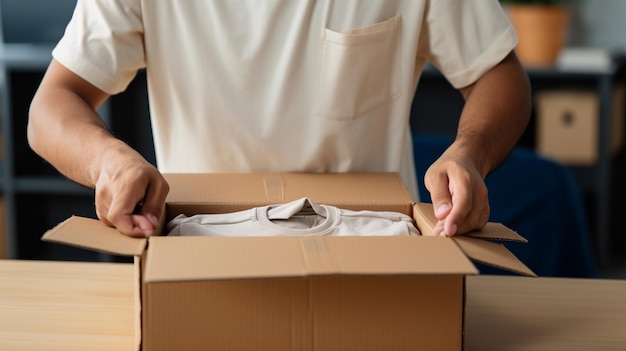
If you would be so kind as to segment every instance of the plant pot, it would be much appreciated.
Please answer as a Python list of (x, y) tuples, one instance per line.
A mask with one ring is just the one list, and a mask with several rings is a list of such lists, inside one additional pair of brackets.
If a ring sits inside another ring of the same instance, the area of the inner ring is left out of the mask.
[(518, 35), (519, 41), (515, 50), (521, 62), (526, 66), (552, 66), (556, 61), (560, 52), (564, 45), (569, 22), (569, 10), (566, 6), (558, 5), (508, 5), (507, 10), (512, 23)]

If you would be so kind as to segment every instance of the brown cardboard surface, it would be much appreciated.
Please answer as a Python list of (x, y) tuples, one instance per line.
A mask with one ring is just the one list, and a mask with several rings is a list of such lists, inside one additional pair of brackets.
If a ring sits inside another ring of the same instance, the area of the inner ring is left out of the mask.
[(595, 90), (575, 90), (569, 89), (540, 91), (536, 97), (537, 123), (537, 148), (538, 152), (567, 164), (578, 165), (591, 165), (597, 162), (599, 155), (599, 146), (600, 107), (609, 109), (611, 116), (610, 125), (608, 133), (610, 153), (618, 153), (623, 144), (624, 135), (624, 113), (626, 85), (617, 81), (608, 104), (601, 105), (600, 98)]
[(488, 222), (484, 228), (479, 231), (473, 231), (463, 236), (475, 238), (490, 239), (502, 241), (510, 241), (523, 243), (527, 243), (528, 240), (509, 228), (500, 223)]
[(533, 272), (507, 249), (502, 244), (479, 240), (462, 236), (455, 237), (454, 240), (465, 253), (469, 257), (479, 262), (521, 274), (531, 276), (535, 276), (537, 275)]
[[(482, 230), (463, 234), (466, 236), (475, 238), (490, 239), (528, 243), (527, 239), (500, 223), (489, 222)], [(433, 206), (429, 203), (416, 203), (414, 210), (414, 217), (423, 236), (432, 236), (432, 229), (438, 221), (434, 214)]]
[[(283, 203), (295, 200), (302, 197), (308, 197), (317, 202), (354, 210), (387, 210), (410, 214), (411, 210), (410, 206), (411, 198), (402, 181), (395, 173), (270, 173), (239, 174), (164, 174), (171, 188), (168, 198), (169, 208), (176, 208), (178, 213), (185, 213), (179, 209), (195, 204), (204, 203), (210, 198), (210, 205), (217, 206), (221, 212), (226, 208), (230, 211), (249, 208), (263, 205)], [(205, 213), (210, 213), (212, 207), (207, 207)]]
[[(209, 345), (216, 350), (427, 350), (461, 350), (462, 328), (463, 282), (463, 276), (438, 276), (321, 276), (305, 278), (246, 279), (217, 281), (210, 283), (198, 281), (175, 284), (161, 283), (149, 284), (145, 304), (153, 313), (144, 325), (146, 338), (144, 348), (151, 350), (202, 350), (207, 348), (198, 345)], [(176, 323), (172, 321), (187, 321), (187, 323)]]
[(44, 234), (42, 240), (75, 246), (101, 252), (126, 256), (140, 256), (146, 248), (146, 238), (133, 238), (128, 236), (122, 235), (114, 228), (106, 226), (103, 222), (94, 219), (72, 216)]
[[(121, 255), (134, 255), (137, 269), (137, 323), (141, 328), (141, 346), (143, 350), (204, 349), (209, 345), (216, 349), (329, 350), (432, 349), (459, 350), (462, 338), (464, 287), (465, 276), (478, 273), (467, 257), (525, 274), (532, 273), (501, 246), (492, 249), (489, 242), (479, 238), (464, 237), (460, 242), (452, 238), (426, 236), (396, 237), (180, 237), (154, 236), (148, 239), (130, 238), (94, 219), (72, 217), (46, 233), (43, 239)], [(432, 205), (414, 204), (398, 173), (370, 174), (211, 174), (165, 175), (171, 187), (161, 225), (178, 214), (219, 213), (288, 201), (306, 196), (317, 202), (355, 210), (361, 209), (395, 211), (413, 216), (419, 229), (426, 235), (432, 231)], [(495, 236), (504, 230), (496, 225)]]
[[(494, 243), (482, 239), (490, 239), (521, 242), (527, 242), (527, 240), (505, 226), (498, 223), (487, 223), (483, 230), (455, 236), (449, 239), (454, 241), (468, 257), (475, 261), (524, 275), (535, 276), (533, 272), (508, 250), (503, 245)], [(433, 211), (432, 204), (423, 203), (415, 204), (414, 211), (414, 218), (417, 226), (423, 236), (433, 236), (432, 230), (437, 221)]]
[(477, 274), (476, 269), (467, 258), (450, 239), (445, 238), (413, 236), (409, 237), (322, 237), (154, 237), (150, 239), (150, 247), (145, 270), (145, 281), (149, 283), (171, 281), (289, 277), (313, 275), (349, 274), (366, 275), (435, 274)]
[(404, 236), (400, 237), (324, 237), (327, 244), (343, 274), (386, 274), (418, 274), (422, 275), (457, 274), (477, 274), (478, 272), (461, 250), (458, 250), (452, 242), (445, 238), (429, 238), (421, 236)]
[(537, 94), (536, 98), (537, 120), (537, 149), (539, 153), (558, 160), (567, 164), (587, 165), (596, 163), (598, 158), (599, 118), (599, 97), (592, 91), (545, 91)]

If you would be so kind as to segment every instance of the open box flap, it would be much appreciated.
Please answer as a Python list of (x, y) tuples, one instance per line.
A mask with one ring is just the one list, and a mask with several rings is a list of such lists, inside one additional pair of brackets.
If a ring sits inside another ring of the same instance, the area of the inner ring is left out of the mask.
[(512, 253), (500, 243), (493, 242), (462, 236), (454, 236), (453, 239), (465, 254), (473, 260), (485, 264), (498, 268), (529, 276), (535, 276), (537, 275), (524, 264)]
[(308, 237), (292, 236), (270, 237), (188, 237), (151, 237), (145, 268), (145, 282), (156, 282), (257, 278), (287, 277), (334, 274), (354, 275), (475, 274), (479, 273), (472, 263), (453, 241), (445, 238), (414, 236), (396, 236), (392, 237), (380, 236), (322, 236)]
[(408, 214), (412, 212), (412, 200), (400, 176), (396, 173), (274, 173), (188, 174), (167, 173), (163, 174), (171, 187), (166, 201), (171, 208), (201, 203), (218, 206), (234, 211), (264, 205), (287, 203), (307, 196), (319, 204), (330, 205), (353, 210), (367, 209), (396, 211)]
[[(498, 223), (488, 223), (483, 230), (461, 235), (456, 235), (452, 238), (466, 255), (472, 260), (524, 275), (535, 276), (537, 275), (532, 271), (507, 249), (501, 244), (492, 242), (484, 239), (492, 239), (513, 241), (526, 243), (527, 240), (503, 225)], [(414, 205), (414, 211), (413, 216), (417, 226), (422, 235), (427, 236), (433, 236), (433, 229), (437, 222), (433, 209), (432, 204), (426, 203), (419, 203)]]
[[(494, 240), (512, 241), (516, 242), (527, 243), (527, 239), (500, 223), (489, 222), (481, 231), (474, 231), (464, 234), (464, 236), (469, 237)], [(418, 203), (414, 205), (414, 218), (419, 229), (422, 235), (427, 236), (432, 236), (432, 230), (437, 223), (437, 219), (434, 214), (433, 205), (429, 203)]]
[(505, 241), (510, 241), (523, 243), (527, 243), (528, 240), (509, 228), (500, 223), (488, 222), (482, 230), (478, 231), (473, 231), (465, 234), (465, 236), (469, 237), (485, 239)]
[(46, 232), (41, 239), (45, 241), (59, 243), (82, 248), (116, 255), (127, 256), (140, 256), (145, 249), (147, 240), (144, 238), (134, 238), (122, 234), (116, 229), (108, 226), (99, 220), (76, 216), (72, 216)]

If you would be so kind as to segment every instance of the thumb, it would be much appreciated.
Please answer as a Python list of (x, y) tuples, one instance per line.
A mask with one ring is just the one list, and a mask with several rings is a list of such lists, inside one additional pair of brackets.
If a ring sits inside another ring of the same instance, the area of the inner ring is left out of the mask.
[(446, 234), (445, 221), (446, 217), (451, 213), (452, 209), (452, 199), (446, 184), (437, 187), (433, 187), (431, 191), (431, 198), (433, 206), (434, 213), (438, 221), (433, 229), (433, 235), (438, 236)]
[(433, 206), (434, 214), (438, 221), (433, 229), (433, 235), (438, 236), (446, 232), (444, 230), (445, 219), (452, 211), (452, 197), (449, 185), (450, 180), (446, 172), (439, 167), (437, 167), (435, 162), (426, 172), (424, 179), (425, 185), (429, 192)]

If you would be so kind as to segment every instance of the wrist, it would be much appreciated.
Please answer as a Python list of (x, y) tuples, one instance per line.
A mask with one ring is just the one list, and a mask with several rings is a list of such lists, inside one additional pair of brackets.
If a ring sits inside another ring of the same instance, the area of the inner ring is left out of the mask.
[(99, 143), (97, 143), (99, 147), (94, 154), (97, 155), (86, 169), (86, 176), (90, 183), (94, 189), (103, 172), (108, 173), (115, 173), (115, 169), (123, 166), (117, 166), (124, 164), (126, 159), (132, 158), (136, 158), (136, 151), (122, 141), (109, 135), (106, 139)]
[(468, 162), (476, 169), (484, 180), (488, 173), (492, 170), (489, 156), (490, 152), (490, 147), (487, 138), (478, 136), (474, 137), (458, 136), (448, 150), (455, 154)]

